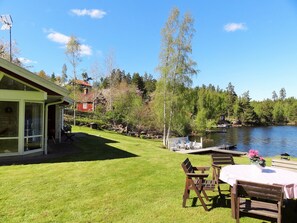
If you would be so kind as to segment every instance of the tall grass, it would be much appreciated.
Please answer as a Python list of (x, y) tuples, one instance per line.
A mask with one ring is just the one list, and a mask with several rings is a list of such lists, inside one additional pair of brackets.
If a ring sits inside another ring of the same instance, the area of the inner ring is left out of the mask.
[[(94, 130), (82, 127), (75, 127), (74, 131), (87, 133), (89, 134), (76, 134), (74, 143), (64, 143), (65, 147), (75, 147), (78, 152), (51, 159), (46, 163), (36, 164), (1, 166), (0, 171), (1, 182), (0, 187), (0, 222), (131, 222), (205, 222), (210, 223), (235, 222), (231, 217), (231, 212), (228, 199), (222, 200), (216, 198), (207, 204), (214, 209), (206, 213), (198, 201), (198, 207), (192, 207), (189, 199), (187, 208), (182, 208), (182, 197), (185, 177), (180, 164), (188, 156), (194, 165), (210, 166), (210, 155), (184, 155), (168, 151), (160, 146), (162, 142), (129, 137), (110, 132)], [(244, 157), (236, 157), (235, 162), (240, 163), (248, 163), (248, 159)], [(245, 217), (240, 222), (263, 222), (263, 221)], [(218, 192), (212, 192), (209, 196), (217, 196)]]

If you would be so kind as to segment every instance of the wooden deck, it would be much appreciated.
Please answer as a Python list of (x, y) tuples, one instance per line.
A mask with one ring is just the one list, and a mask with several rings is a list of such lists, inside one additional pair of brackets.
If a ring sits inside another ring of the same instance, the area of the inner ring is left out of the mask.
[(183, 149), (176, 151), (177, 153), (188, 154), (199, 154), (216, 153), (226, 153), (231, 154), (235, 156), (237, 156), (246, 155), (247, 153), (248, 152), (244, 152), (231, 150), (229, 149), (234, 148), (234, 145), (222, 145), (220, 146), (210, 147), (198, 149), (193, 149), (187, 150)]

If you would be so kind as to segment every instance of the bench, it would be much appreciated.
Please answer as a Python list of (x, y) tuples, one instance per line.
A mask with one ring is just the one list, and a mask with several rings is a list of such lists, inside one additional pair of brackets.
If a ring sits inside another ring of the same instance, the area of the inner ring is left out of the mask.
[(289, 160), (283, 160), (277, 159), (273, 159), (272, 162), (272, 167), (282, 168), (287, 170), (296, 171), (297, 171), (297, 162)]

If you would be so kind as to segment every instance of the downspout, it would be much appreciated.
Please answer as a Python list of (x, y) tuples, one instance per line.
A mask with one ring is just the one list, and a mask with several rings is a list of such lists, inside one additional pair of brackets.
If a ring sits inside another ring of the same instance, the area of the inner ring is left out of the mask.
[(47, 155), (48, 151), (47, 149), (48, 143), (47, 144), (48, 140), (48, 107), (52, 105), (55, 105), (60, 104), (64, 102), (64, 100), (62, 100), (60, 101), (54, 102), (46, 104), (45, 115), (45, 122), (44, 137), (44, 154)]

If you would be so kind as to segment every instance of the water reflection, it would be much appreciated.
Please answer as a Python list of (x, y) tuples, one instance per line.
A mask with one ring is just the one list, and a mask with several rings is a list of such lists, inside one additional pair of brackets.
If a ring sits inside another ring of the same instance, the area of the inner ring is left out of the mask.
[(255, 149), (259, 150), (260, 154), (264, 156), (275, 156), (285, 152), (293, 156), (297, 157), (297, 126), (278, 126), (276, 127), (252, 127), (232, 128), (228, 129), (227, 133), (215, 133), (209, 134), (203, 138), (204, 147), (214, 146), (224, 144), (228, 144), (237, 145), (237, 150), (246, 152), (250, 149)]

